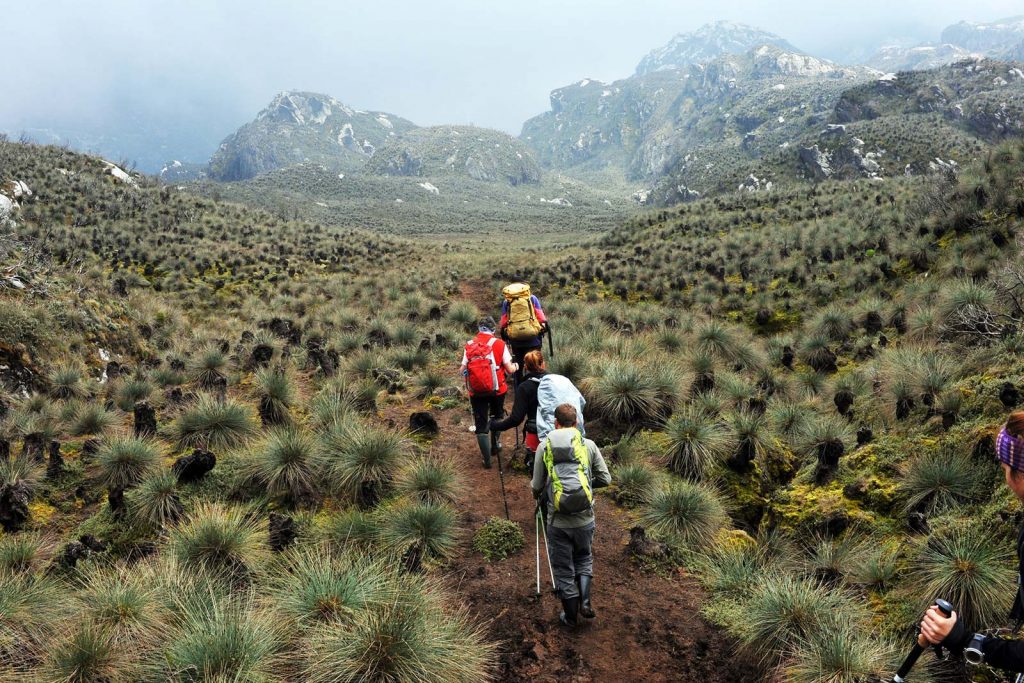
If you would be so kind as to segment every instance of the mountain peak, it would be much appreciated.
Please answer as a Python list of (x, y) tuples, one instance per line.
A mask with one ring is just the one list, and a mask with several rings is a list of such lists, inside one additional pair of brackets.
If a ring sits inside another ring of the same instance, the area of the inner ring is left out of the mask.
[(727, 21), (720, 21), (705, 25), (692, 32), (677, 34), (664, 46), (654, 50), (646, 55), (637, 67), (636, 74), (641, 75), (660, 70), (681, 68), (694, 64), (703, 63), (724, 55), (745, 53), (753, 48), (765, 45), (772, 45), (789, 52), (801, 54), (803, 53), (781, 37), (758, 28), (739, 23)]

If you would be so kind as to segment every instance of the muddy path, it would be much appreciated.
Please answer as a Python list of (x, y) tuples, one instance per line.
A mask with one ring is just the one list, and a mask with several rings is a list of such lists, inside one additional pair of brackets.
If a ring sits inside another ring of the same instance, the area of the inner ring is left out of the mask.
[[(534, 505), (527, 473), (512, 470), (508, 461), (513, 456), (514, 432), (504, 434), (504, 482), (511, 519), (518, 523), (526, 538), (526, 546), (505, 561), (489, 563), (471, 547), (472, 535), (490, 517), (504, 515), (497, 459), (492, 469), (483, 469), (473, 434), (468, 429), (473, 422), (467, 406), (433, 413), (441, 428), (430, 449), (454, 457), (461, 467), (467, 491), (458, 506), (464, 531), (456, 557), (444, 571), (445, 578), (474, 616), (485, 624), (491, 638), (500, 643), (498, 680), (507, 681), (723, 682), (755, 681), (761, 678), (753, 662), (736, 654), (736, 643), (700, 617), (701, 588), (681, 571), (665, 574), (643, 569), (626, 550), (631, 524), (628, 514), (606, 496), (599, 496), (596, 505), (595, 563), (592, 601), (598, 617), (571, 633), (557, 622), (560, 604), (552, 590), (541, 540), (541, 594), (536, 596), (536, 571)], [(496, 298), (484, 282), (469, 282), (462, 286), (461, 297), (482, 306)], [(396, 422), (408, 419), (409, 406), (392, 414)], [(507, 397), (506, 410), (511, 409), (512, 396)]]

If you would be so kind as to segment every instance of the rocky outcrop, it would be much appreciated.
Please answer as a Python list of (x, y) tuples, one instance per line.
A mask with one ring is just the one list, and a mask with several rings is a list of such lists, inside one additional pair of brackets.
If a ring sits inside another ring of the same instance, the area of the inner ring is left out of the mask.
[(818, 181), (827, 179), (832, 176), (831, 158), (828, 153), (819, 149), (818, 145), (799, 149), (798, 159), (811, 178)]
[(249, 123), (224, 140), (211, 159), (207, 173), (216, 180), (243, 180), (270, 170), (304, 162), (316, 163), (335, 171), (359, 170), (387, 139), (416, 127), (411, 121), (383, 112), (372, 112), (355, 109), (327, 95), (307, 92), (282, 92)]
[(643, 75), (651, 72), (683, 68), (691, 65), (704, 63), (724, 55), (745, 53), (753, 48), (765, 45), (772, 45), (794, 53), (800, 52), (781, 37), (754, 27), (732, 22), (720, 21), (713, 24), (707, 24), (690, 33), (676, 35), (668, 44), (651, 52), (643, 58), (636, 70), (636, 75)]

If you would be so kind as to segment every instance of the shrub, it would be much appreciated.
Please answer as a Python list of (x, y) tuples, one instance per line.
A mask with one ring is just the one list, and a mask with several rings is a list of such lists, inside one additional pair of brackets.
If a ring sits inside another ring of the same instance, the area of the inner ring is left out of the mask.
[(316, 440), (301, 428), (290, 426), (276, 428), (268, 433), (260, 442), (253, 446), (251, 453), (244, 462), (243, 472), (271, 496), (278, 498), (289, 508), (311, 503), (319, 497), (318, 473), (321, 466), (321, 456)]
[(473, 537), (473, 548), (484, 555), (488, 561), (500, 561), (505, 559), (525, 545), (524, 535), (518, 523), (496, 517), (491, 517), (480, 528)]
[(828, 628), (812, 632), (797, 642), (792, 655), (784, 668), (785, 680), (794, 683), (819, 683), (824, 680), (833, 683), (858, 683), (869, 680), (880, 680), (894, 669), (898, 662), (895, 658), (896, 653), (891, 643), (870, 637), (864, 624), (841, 620)]
[(962, 504), (978, 499), (992, 475), (992, 467), (981, 466), (967, 454), (953, 448), (945, 448), (933, 453), (924, 453), (905, 463), (901, 468), (902, 476), (901, 486), (907, 498), (905, 509), (924, 512), (929, 516), (943, 512)]
[(185, 409), (173, 422), (170, 429), (171, 434), (181, 448), (191, 448), (195, 447), (221, 449), (239, 446), (255, 433), (256, 429), (251, 410), (246, 406), (230, 398), (220, 400), (204, 393), (198, 399), (195, 404)]
[(667, 455), (670, 468), (678, 475), (698, 480), (704, 478), (711, 469), (735, 449), (735, 442), (725, 426), (716, 418), (700, 411), (688, 409), (673, 416), (666, 425), (665, 431), (668, 441)]
[(648, 530), (680, 549), (687, 547), (697, 548), (710, 545), (721, 528), (726, 525), (728, 518), (718, 494), (707, 486), (686, 481), (679, 481), (656, 492), (649, 503), (641, 509), (640, 516)]

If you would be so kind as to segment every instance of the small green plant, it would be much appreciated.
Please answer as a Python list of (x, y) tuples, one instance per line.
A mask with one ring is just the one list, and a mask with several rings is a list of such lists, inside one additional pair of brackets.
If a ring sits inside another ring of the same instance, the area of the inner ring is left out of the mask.
[(496, 517), (490, 517), (474, 535), (472, 543), (475, 550), (483, 554), (488, 561), (502, 561), (526, 545), (524, 535), (518, 523)]

